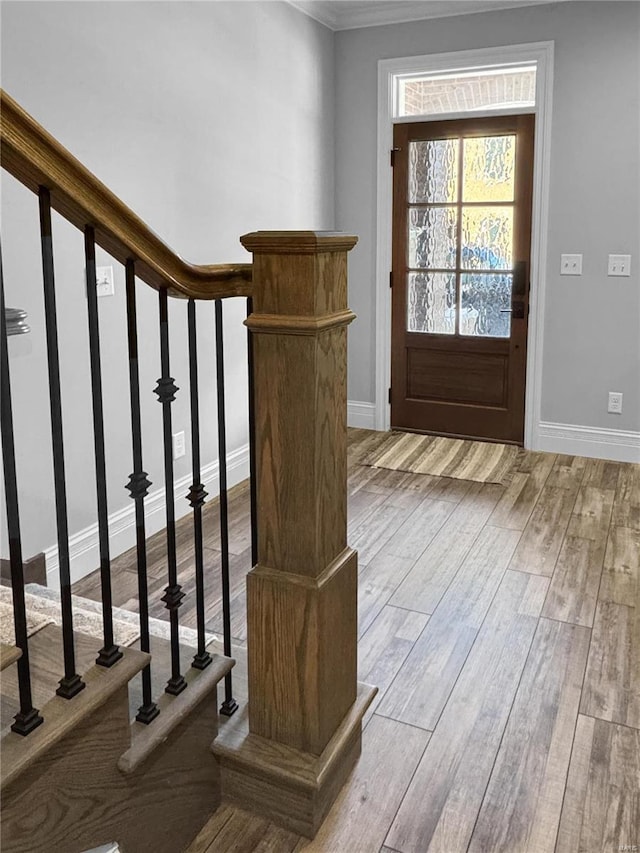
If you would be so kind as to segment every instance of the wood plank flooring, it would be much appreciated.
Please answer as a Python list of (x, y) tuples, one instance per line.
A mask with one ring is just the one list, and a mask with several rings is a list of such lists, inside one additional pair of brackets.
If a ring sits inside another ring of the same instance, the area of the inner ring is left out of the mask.
[[(326, 853), (606, 853), (640, 849), (640, 466), (521, 451), (507, 485), (495, 486), (364, 467), (361, 462), (385, 434), (349, 430), (349, 543), (359, 551), (359, 672), (362, 679), (379, 686), (379, 693), (365, 720), (362, 757), (313, 843), (232, 807), (220, 809), (191, 846), (191, 853), (319, 851)], [(245, 485), (231, 491), (232, 623), (237, 653), (236, 696), (244, 698), (244, 576), (249, 567), (248, 498)], [(205, 509), (206, 617), (209, 631), (221, 628), (217, 507), (214, 500)], [(180, 613), (183, 624), (195, 625), (192, 530), (189, 518), (179, 522), (180, 578), (188, 594)], [(114, 561), (114, 603), (136, 609), (135, 555), (130, 552)], [(165, 582), (164, 539), (161, 533), (150, 539), (151, 613), (166, 619), (159, 597)], [(99, 582), (89, 576), (73, 590), (97, 599)]]

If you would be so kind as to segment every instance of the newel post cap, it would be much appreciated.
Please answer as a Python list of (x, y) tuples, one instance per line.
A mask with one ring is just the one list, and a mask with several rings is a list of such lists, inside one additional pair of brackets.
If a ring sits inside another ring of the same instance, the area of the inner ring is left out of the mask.
[(332, 252), (349, 251), (359, 242), (357, 237), (340, 232), (320, 231), (259, 231), (243, 235), (239, 240), (246, 250), (255, 254), (316, 254)]

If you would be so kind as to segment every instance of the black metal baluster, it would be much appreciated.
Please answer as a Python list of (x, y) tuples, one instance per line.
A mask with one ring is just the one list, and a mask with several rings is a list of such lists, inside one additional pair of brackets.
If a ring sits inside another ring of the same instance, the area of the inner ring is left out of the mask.
[(201, 480), (199, 412), (198, 392), (197, 341), (196, 316), (196, 300), (190, 299), (188, 303), (188, 323), (191, 421), (192, 467), (193, 482), (187, 496), (193, 508), (195, 563), (197, 639), (197, 652), (193, 659), (192, 666), (201, 670), (206, 668), (212, 661), (211, 655), (206, 651), (205, 642), (204, 572), (202, 518), (202, 506), (207, 495)]
[(105, 667), (111, 667), (124, 655), (114, 643), (113, 626), (111, 577), (105, 455), (104, 426), (97, 294), (94, 228), (90, 226), (85, 227), (85, 256), (90, 354), (94, 443), (99, 540), (101, 591), (102, 599), (104, 644), (95, 663)]
[(181, 605), (184, 594), (177, 580), (177, 571), (173, 461), (171, 404), (179, 390), (170, 374), (168, 314), (168, 296), (165, 288), (159, 292), (160, 337), (161, 359), (161, 375), (155, 391), (163, 408), (163, 431), (164, 453), (167, 547), (168, 583), (162, 600), (169, 611), (170, 619), (172, 672), (164, 691), (172, 695), (179, 695), (188, 685), (180, 671), (180, 659), (178, 609)]
[(65, 673), (55, 693), (69, 700), (84, 688), (85, 684), (75, 670), (75, 656), (73, 631), (67, 508), (59, 362), (51, 220), (50, 191), (44, 187), (39, 187), (39, 200), (47, 347), (49, 387), (57, 533), (59, 563), (64, 663)]
[[(249, 450), (250, 498), (251, 548), (251, 561), (252, 567), (256, 566), (258, 561), (257, 499), (255, 423), (255, 395), (253, 339), (252, 332), (248, 328), (247, 333), (248, 388)], [(253, 313), (253, 300), (250, 296), (247, 300), (247, 319)]]
[[(143, 469), (137, 333), (137, 320), (135, 286), (135, 262), (130, 258), (126, 264), (126, 283), (129, 369), (133, 463), (133, 472), (126, 487), (135, 502), (137, 561), (140, 628), (140, 646), (142, 651), (150, 652), (148, 594), (144, 499), (151, 484), (146, 473)], [(151, 663), (142, 670), (142, 689), (143, 701), (137, 712), (136, 721), (147, 724), (158, 716), (160, 710), (152, 700)]]
[[(223, 618), (223, 649), (226, 656), (231, 657), (230, 585), (229, 580), (229, 555), (227, 475), (224, 362), (223, 343), (223, 323), (222, 302), (219, 298), (215, 303), (216, 359), (218, 431), (219, 472), (220, 491), (219, 495), (220, 517)], [(219, 712), (226, 716), (231, 716), (239, 707), (233, 696), (231, 671), (225, 677), (225, 697)]]
[(0, 408), (1, 436), (9, 545), (9, 550), (16, 645), (23, 652), (17, 663), (20, 708), (11, 727), (13, 731), (21, 735), (27, 735), (43, 722), (42, 717), (32, 703), (32, 699), (24, 586), (24, 579), (19, 511), (9, 367), (2, 260), (0, 255), (0, 383), (1, 403)]

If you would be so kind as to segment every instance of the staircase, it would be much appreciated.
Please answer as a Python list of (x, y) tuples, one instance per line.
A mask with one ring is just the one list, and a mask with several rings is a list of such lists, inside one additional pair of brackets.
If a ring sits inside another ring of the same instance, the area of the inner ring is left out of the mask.
[[(148, 662), (150, 656), (133, 648), (126, 648), (118, 665), (108, 669), (95, 664), (95, 638), (75, 632), (78, 670), (87, 686), (72, 704), (55, 694), (55, 680), (51, 674), (62, 654), (62, 630), (50, 624), (31, 637), (30, 647), (35, 698), (45, 722), (26, 738), (9, 731), (2, 739), (2, 827), (3, 849), (21, 851), (83, 851), (116, 838), (124, 851), (181, 851), (220, 803), (220, 774), (209, 748), (217, 733), (216, 684), (229, 672), (233, 661), (215, 654), (212, 665), (202, 672), (191, 668), (185, 675), (189, 683), (188, 693), (173, 698), (166, 694), (158, 700), (161, 712), (155, 727), (130, 720), (130, 685)], [(2, 677), (3, 707), (17, 699), (17, 677), (7, 670)]]
[[(361, 720), (376, 690), (356, 682), (357, 555), (346, 543), (346, 332), (354, 316), (347, 307), (347, 254), (357, 240), (337, 233), (259, 232), (240, 238), (253, 263), (201, 266), (186, 263), (12, 99), (2, 91), (2, 167), (38, 197), (45, 310), (50, 429), (54, 474), (59, 591), (26, 583), (19, 506), (31, 486), (17, 480), (20, 437), (14, 432), (4, 280), (0, 289), (0, 363), (2, 383), (2, 443), (8, 539), (11, 589), (1, 599), (11, 609), (14, 632), (2, 644), (2, 842), (5, 853), (73, 853), (115, 843), (126, 853), (181, 853), (223, 801), (265, 816), (286, 828), (313, 838), (360, 753)], [(101, 601), (95, 602), (73, 596), (65, 463), (75, 451), (64, 444), (52, 211), (84, 234)], [(99, 306), (96, 297), (96, 246), (124, 268), (126, 287), (128, 403), (131, 427), (131, 471), (118, 472), (135, 507), (136, 614), (113, 607), (112, 570), (114, 539), (108, 510)], [(237, 330), (247, 345), (252, 567), (247, 577), (247, 641), (237, 652), (241, 677), (234, 683), (231, 620), (224, 333), (224, 305), (242, 299), (248, 328)], [(140, 287), (157, 291), (161, 375), (153, 392), (161, 406), (166, 525), (159, 559), (156, 539), (147, 536), (149, 479), (144, 467), (144, 435), (139, 360), (147, 340), (138, 341)], [(207, 499), (201, 455), (200, 399), (204, 382), (214, 382), (217, 413), (219, 538), (223, 637), (212, 637), (206, 630), (204, 586), (212, 580), (202, 534)], [(180, 386), (189, 395), (192, 476), (185, 508), (176, 492), (172, 450), (172, 407)], [(182, 305), (189, 350), (188, 375), (174, 380), (170, 360), (170, 319)], [(191, 515), (191, 585), (181, 585), (176, 542), (182, 534), (178, 519), (185, 510)], [(198, 322), (214, 304), (215, 372), (198, 359)], [(187, 594), (194, 596), (196, 630), (180, 625), (180, 609)], [(161, 601), (167, 610), (167, 622), (149, 616)]]

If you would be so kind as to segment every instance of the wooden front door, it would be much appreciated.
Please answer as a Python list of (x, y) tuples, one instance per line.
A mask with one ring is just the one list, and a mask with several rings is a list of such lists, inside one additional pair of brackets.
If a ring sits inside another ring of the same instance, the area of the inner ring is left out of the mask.
[(534, 116), (518, 116), (397, 124), (394, 128), (391, 427), (429, 433), (522, 443), (524, 435), (524, 403), (529, 282)]

